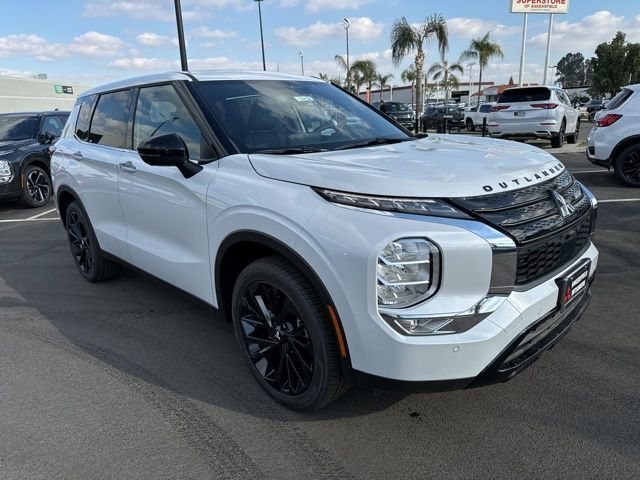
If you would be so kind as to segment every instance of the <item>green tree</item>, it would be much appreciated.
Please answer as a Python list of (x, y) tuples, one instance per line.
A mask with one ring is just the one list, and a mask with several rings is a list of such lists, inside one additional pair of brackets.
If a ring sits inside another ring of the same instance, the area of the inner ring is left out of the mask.
[(446, 22), (440, 14), (434, 14), (417, 25), (410, 25), (405, 17), (395, 20), (391, 32), (391, 39), (392, 57), (395, 67), (399, 65), (406, 56), (415, 51), (416, 52), (414, 61), (416, 74), (416, 116), (419, 117), (422, 112), (423, 100), (422, 83), (424, 74), (425, 52), (425, 44), (431, 39), (437, 39), (438, 49), (442, 57), (448, 48), (448, 30)]
[[(351, 67), (352, 73), (357, 74), (360, 79), (360, 85), (367, 84), (369, 91), (371, 91), (372, 85), (377, 79), (377, 68), (376, 64), (373, 60), (367, 59), (363, 59), (359, 60), (356, 60)], [(360, 93), (358, 88), (358, 93)]]
[(568, 53), (558, 61), (556, 73), (557, 80), (562, 86), (564, 88), (583, 85), (586, 78), (586, 65), (584, 57), (581, 53)]
[(401, 73), (401, 80), (405, 83), (411, 83), (411, 91), (412, 99), (411, 101), (412, 105), (415, 105), (414, 94), (414, 90), (415, 84), (417, 77), (415, 68), (415, 64), (411, 64), (410, 66)]
[(640, 44), (631, 44), (627, 42), (625, 33), (619, 31), (611, 41), (598, 45), (595, 52), (596, 56), (591, 59), (591, 64), (593, 71), (590, 93), (594, 96), (601, 96), (605, 94), (612, 96), (618, 93), (621, 87), (634, 82), (640, 81)]
[(384, 99), (383, 98), (383, 91), (385, 87), (386, 86), (390, 85), (390, 81), (394, 78), (393, 74), (387, 73), (389, 74), (378, 74), (377, 77), (377, 82), (380, 87), (380, 100)]
[(433, 81), (438, 82), (441, 84), (445, 92), (445, 104), (449, 99), (448, 93), (450, 88), (457, 88), (459, 85), (459, 79), (457, 74), (462, 75), (464, 71), (463, 67), (459, 62), (451, 63), (443, 57), (442, 57), (440, 61), (431, 65), (431, 66), (427, 72), (427, 77), (432, 77)]
[(347, 69), (346, 58), (341, 55), (336, 54), (334, 57), (335, 62), (341, 70), (345, 71), (345, 85), (347, 86), (351, 84), (353, 91), (353, 86), (350, 80), (352, 80), (352, 68)]
[(467, 50), (463, 52), (460, 61), (465, 61), (469, 59), (474, 59), (478, 61), (479, 67), (479, 72), (478, 95), (480, 94), (482, 81), (483, 72), (492, 58), (504, 59), (504, 54), (499, 43), (490, 41), (490, 32), (487, 32), (483, 37), (479, 37), (472, 40)]

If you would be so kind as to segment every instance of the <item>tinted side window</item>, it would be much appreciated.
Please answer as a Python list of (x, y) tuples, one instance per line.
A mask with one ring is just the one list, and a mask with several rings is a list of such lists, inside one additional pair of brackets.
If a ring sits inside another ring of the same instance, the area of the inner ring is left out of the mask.
[(125, 148), (126, 138), (126, 131), (128, 116), (128, 110), (130, 95), (130, 91), (120, 91), (100, 95), (92, 118), (88, 140), (90, 143), (121, 148)]
[(611, 101), (609, 101), (606, 107), (606, 110), (616, 109), (622, 106), (633, 93), (633, 91), (628, 89), (624, 89), (616, 95)]
[(201, 159), (201, 149), (202, 135), (195, 121), (173, 87), (169, 84), (160, 86), (146, 87), (140, 89), (136, 107), (133, 132), (134, 149), (143, 141), (151, 137), (171, 133), (175, 133), (179, 135), (188, 147), (189, 157), (196, 160)]
[(47, 116), (44, 120), (41, 131), (46, 134), (47, 132), (52, 133), (56, 136), (60, 136), (64, 123), (58, 116)]
[(82, 101), (76, 123), (76, 133), (77, 137), (81, 140), (87, 140), (88, 136), (91, 117), (96, 98), (93, 94), (92, 96), (85, 97)]

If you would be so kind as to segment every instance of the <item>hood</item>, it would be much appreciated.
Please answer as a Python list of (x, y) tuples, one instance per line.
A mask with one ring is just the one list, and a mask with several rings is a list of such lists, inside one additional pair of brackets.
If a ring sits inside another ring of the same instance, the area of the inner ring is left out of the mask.
[(13, 150), (24, 146), (29, 145), (35, 142), (35, 140), (31, 138), (32, 139), (18, 140), (0, 141), (0, 151)]
[(484, 195), (521, 188), (548, 180), (560, 174), (566, 168), (550, 154), (536, 147), (517, 142), (460, 135), (436, 135), (430, 134), (427, 138), (395, 144), (340, 151), (323, 152), (300, 155), (283, 155), (250, 154), (249, 158), (257, 173), (268, 178), (347, 192), (389, 196), (448, 198)]

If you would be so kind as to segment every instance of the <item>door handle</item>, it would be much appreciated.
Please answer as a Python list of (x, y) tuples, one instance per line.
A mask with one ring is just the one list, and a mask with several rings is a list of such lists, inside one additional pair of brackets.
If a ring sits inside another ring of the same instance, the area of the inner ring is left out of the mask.
[(128, 161), (123, 163), (119, 163), (119, 169), (124, 172), (131, 173), (135, 173), (137, 169), (136, 168), (131, 162), (132, 161)]
[(84, 159), (84, 157), (81, 151), (77, 151), (71, 154), (72, 158), (73, 158), (76, 160), (80, 161)]

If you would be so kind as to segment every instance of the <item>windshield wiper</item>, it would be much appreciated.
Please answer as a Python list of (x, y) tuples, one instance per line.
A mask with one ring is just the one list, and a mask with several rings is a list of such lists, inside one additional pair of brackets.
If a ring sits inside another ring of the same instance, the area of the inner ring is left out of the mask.
[(364, 147), (378, 145), (393, 144), (413, 140), (413, 138), (390, 138), (378, 137), (364, 140), (356, 143), (344, 145), (337, 148), (334, 150), (344, 150)]
[(313, 147), (287, 147), (289, 148), (273, 149), (269, 149), (259, 150), (252, 153), (274, 154), (283, 155), (298, 154), (311, 153), (324, 152), (329, 151), (325, 148)]

